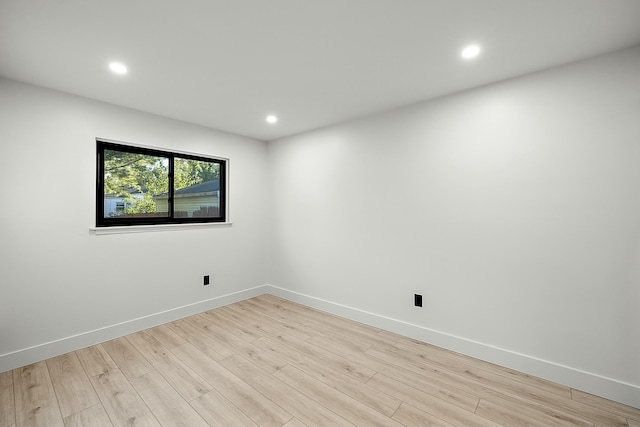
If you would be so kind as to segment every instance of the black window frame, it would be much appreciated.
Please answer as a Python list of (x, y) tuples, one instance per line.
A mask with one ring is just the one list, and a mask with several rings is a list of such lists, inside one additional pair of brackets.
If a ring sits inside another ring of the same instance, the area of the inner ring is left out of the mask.
[[(127, 144), (105, 140), (96, 139), (96, 159), (97, 163), (96, 172), (96, 227), (111, 227), (145, 225), (164, 225), (210, 223), (226, 223), (227, 211), (227, 159), (197, 154), (171, 151)], [(104, 149), (153, 156), (169, 158), (168, 185), (169, 189), (167, 202), (169, 210), (167, 217), (146, 217), (142, 218), (117, 216), (113, 217), (105, 217), (104, 210)], [(174, 217), (174, 162), (175, 158), (215, 163), (219, 165), (219, 217)]]

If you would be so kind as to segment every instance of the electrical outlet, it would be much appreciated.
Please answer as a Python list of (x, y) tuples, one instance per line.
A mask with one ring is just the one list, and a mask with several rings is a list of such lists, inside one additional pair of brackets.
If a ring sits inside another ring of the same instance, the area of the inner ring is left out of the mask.
[(203, 278), (203, 285), (205, 286), (210, 284), (210, 276), (208, 275), (204, 275)]
[(414, 305), (417, 307), (422, 307), (422, 295), (420, 294), (414, 294)]

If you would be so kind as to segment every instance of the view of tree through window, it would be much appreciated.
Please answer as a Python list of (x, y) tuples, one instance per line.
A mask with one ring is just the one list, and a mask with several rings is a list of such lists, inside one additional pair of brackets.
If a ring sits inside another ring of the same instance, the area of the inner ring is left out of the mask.
[[(148, 216), (168, 217), (168, 207), (166, 203), (158, 209), (156, 194), (168, 194), (169, 184), (169, 159), (165, 157), (160, 157), (128, 152), (104, 149), (104, 188), (105, 216), (135, 216), (139, 217)], [(112, 209), (115, 202), (116, 209)], [(120, 201), (120, 209), (117, 208)]]
[(224, 179), (225, 161), (211, 158), (137, 147), (131, 147), (102, 141), (98, 141), (98, 173), (97, 226), (199, 222), (224, 221)]

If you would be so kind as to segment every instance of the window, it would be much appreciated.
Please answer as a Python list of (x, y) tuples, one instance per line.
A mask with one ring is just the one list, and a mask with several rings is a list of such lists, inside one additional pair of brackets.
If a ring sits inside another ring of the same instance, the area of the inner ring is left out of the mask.
[(218, 222), (225, 222), (226, 204), (226, 160), (191, 154), (177, 153), (155, 149), (131, 146), (105, 141), (97, 140), (97, 172), (96, 227)]

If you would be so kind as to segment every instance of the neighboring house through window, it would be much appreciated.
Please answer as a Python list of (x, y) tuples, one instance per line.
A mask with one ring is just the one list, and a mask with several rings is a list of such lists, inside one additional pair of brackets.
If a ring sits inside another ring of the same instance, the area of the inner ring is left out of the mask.
[[(216, 211), (219, 207), (220, 191), (220, 180), (210, 180), (179, 189), (174, 192), (174, 215), (178, 217), (204, 217), (216, 215)], [(157, 205), (160, 209), (166, 209), (168, 201), (168, 194), (164, 193), (155, 197)]]

